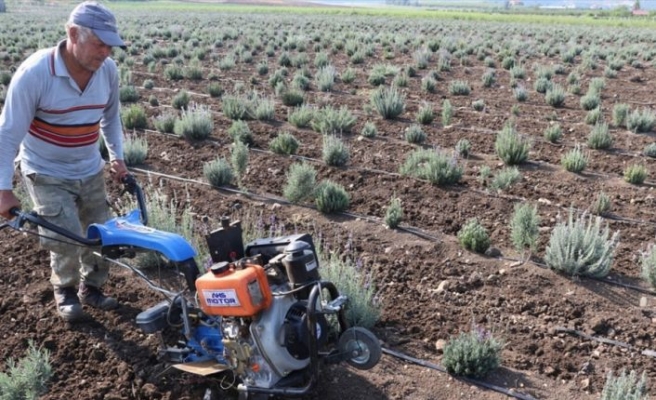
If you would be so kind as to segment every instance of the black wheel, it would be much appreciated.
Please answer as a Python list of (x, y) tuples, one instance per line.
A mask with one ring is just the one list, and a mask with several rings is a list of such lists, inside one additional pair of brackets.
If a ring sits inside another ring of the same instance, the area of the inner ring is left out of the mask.
[(367, 370), (373, 368), (380, 360), (382, 353), (381, 347), (378, 340), (373, 333), (366, 329), (361, 327), (352, 327), (343, 332), (338, 343), (339, 352), (347, 354), (346, 362), (350, 365), (361, 370)]

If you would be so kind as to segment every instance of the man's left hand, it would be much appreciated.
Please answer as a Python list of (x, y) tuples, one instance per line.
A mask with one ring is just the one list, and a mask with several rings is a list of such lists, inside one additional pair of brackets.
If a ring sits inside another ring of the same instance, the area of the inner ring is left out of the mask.
[(117, 160), (110, 161), (110, 172), (119, 184), (125, 176), (129, 174), (129, 172), (123, 160)]

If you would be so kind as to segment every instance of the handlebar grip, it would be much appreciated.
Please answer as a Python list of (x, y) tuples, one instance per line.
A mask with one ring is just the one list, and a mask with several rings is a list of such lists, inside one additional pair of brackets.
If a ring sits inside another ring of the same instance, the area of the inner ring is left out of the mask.
[(16, 207), (14, 207), (9, 210), (9, 214), (13, 216), (18, 216), (22, 213), (21, 212), (20, 208)]

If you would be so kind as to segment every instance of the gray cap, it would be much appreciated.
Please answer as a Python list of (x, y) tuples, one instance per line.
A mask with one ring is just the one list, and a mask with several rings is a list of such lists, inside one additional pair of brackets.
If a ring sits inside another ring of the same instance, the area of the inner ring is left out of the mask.
[(116, 20), (112, 12), (102, 5), (93, 1), (85, 1), (77, 6), (71, 13), (69, 17), (69, 22), (84, 27), (91, 29), (98, 38), (106, 45), (126, 48), (125, 44), (119, 35)]

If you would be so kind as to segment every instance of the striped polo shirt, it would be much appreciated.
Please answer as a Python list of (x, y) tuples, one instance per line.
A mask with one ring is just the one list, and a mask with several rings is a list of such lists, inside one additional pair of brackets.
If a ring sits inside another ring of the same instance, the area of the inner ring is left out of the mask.
[(12, 189), (13, 161), (19, 155), (21, 169), (27, 173), (37, 173), (68, 179), (82, 179), (98, 173), (104, 166), (98, 143), (100, 135), (104, 135), (111, 159), (123, 159), (122, 139), (123, 133), (120, 115), (117, 66), (109, 57), (93, 75), (83, 92), (68, 73), (61, 52), (67, 43), (63, 40), (55, 47), (38, 51), (24, 61), (13, 76), (6, 95), (5, 103), (0, 119), (0, 190)]

